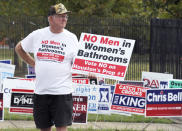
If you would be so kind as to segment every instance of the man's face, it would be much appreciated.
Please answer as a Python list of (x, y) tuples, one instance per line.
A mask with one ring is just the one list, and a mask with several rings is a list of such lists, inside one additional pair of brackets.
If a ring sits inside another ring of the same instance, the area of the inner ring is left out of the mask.
[(67, 22), (68, 18), (68, 15), (66, 14), (62, 14), (60, 15), (53, 15), (53, 24), (57, 26), (58, 28), (62, 28), (66, 27)]

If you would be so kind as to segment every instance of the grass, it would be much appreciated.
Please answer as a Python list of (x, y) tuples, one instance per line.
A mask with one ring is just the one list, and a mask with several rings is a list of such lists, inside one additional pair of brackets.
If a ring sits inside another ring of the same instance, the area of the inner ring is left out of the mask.
[[(101, 122), (124, 122), (133, 123), (131, 122), (138, 123), (159, 123), (172, 124), (173, 122), (172, 120), (165, 118), (153, 118), (149, 117), (145, 118), (145, 116), (139, 115), (126, 116), (122, 115), (114, 114), (108, 115), (100, 114), (96, 115), (98, 114), (88, 114), (88, 122), (96, 122), (94, 121)], [(6, 107), (4, 117), (5, 120), (24, 120), (28, 121), (33, 120), (33, 116), (31, 115), (15, 114), (9, 113), (8, 109)]]

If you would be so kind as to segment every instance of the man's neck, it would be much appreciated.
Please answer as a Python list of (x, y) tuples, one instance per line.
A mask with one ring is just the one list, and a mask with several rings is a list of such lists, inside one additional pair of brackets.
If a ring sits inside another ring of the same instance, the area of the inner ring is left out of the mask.
[(50, 26), (50, 31), (53, 33), (59, 33), (63, 32), (64, 28), (59, 28), (52, 26)]

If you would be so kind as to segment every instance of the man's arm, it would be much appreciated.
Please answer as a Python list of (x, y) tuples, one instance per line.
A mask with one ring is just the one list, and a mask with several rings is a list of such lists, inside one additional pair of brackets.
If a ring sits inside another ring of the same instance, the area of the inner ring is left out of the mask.
[(28, 53), (25, 52), (22, 47), (20, 42), (16, 45), (15, 49), (16, 53), (27, 63), (33, 67), (35, 66), (35, 61), (32, 56)]

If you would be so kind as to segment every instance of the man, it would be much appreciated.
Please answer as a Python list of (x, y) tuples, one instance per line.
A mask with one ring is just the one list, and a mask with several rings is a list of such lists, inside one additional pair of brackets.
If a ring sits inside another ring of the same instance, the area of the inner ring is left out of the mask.
[[(41, 131), (51, 131), (51, 126), (55, 125), (57, 131), (66, 131), (68, 126), (72, 124), (72, 112), (73, 108), (72, 93), (73, 91), (71, 83), (72, 83), (71, 68), (71, 64), (76, 53), (77, 49), (78, 41), (76, 35), (72, 33), (65, 29), (67, 23), (69, 10), (68, 12), (62, 3), (50, 7), (48, 19), (49, 23), (49, 26), (32, 32), (28, 36), (18, 43), (15, 49), (17, 53), (25, 62), (29, 64), (33, 67), (35, 67), (36, 79), (36, 86), (34, 98), (34, 107), (33, 114), (35, 123), (37, 128), (40, 128)], [(33, 59), (29, 53), (34, 53), (34, 57)]]

